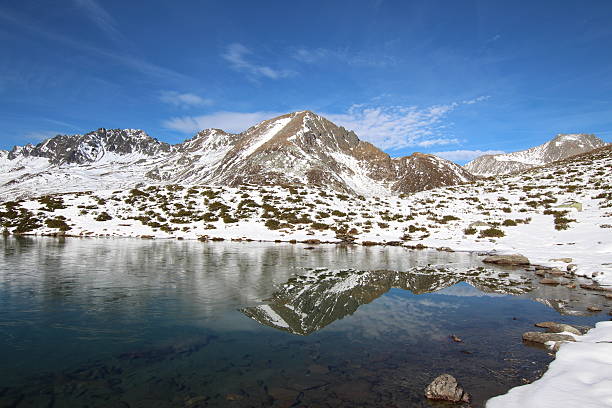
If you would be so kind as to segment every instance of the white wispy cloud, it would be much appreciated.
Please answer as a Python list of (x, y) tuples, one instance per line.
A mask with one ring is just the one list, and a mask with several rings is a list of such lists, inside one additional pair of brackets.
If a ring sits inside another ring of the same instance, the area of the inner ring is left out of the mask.
[(225, 60), (229, 62), (232, 69), (246, 73), (254, 77), (265, 77), (271, 79), (278, 79), (288, 77), (293, 75), (296, 73), (290, 70), (276, 69), (266, 65), (261, 65), (250, 61), (248, 57), (254, 55), (252, 51), (240, 43), (231, 43), (226, 49), (222, 56)]
[(217, 128), (234, 133), (239, 133), (260, 122), (284, 114), (277, 112), (262, 111), (246, 113), (221, 111), (209, 114), (197, 116), (185, 116), (172, 118), (163, 122), (164, 127), (181, 132), (181, 133), (192, 134), (204, 129), (211, 128)]
[(44, 130), (39, 131), (32, 131), (26, 133), (21, 137), (31, 143), (38, 143), (42, 141), (56, 136), (63, 133), (58, 131)]
[(205, 99), (198, 95), (191, 93), (181, 93), (174, 91), (162, 91), (159, 96), (159, 99), (163, 102), (173, 105), (180, 108), (185, 108), (201, 106), (206, 105), (210, 105), (214, 102), (210, 99)]
[(378, 147), (384, 149), (394, 150), (407, 147), (419, 146), (424, 147), (459, 143), (459, 139), (443, 137), (443, 131), (447, 124), (443, 119), (452, 111), (458, 107), (460, 103), (452, 103), (445, 105), (438, 105), (422, 108), (414, 106), (406, 107), (401, 106), (385, 107), (376, 107), (361, 105), (354, 105), (344, 114), (323, 114), (330, 120), (353, 131), (363, 140), (369, 141)]
[(94, 0), (73, 0), (75, 5), (85, 12), (86, 16), (100, 29), (108, 35), (113, 40), (119, 43), (125, 43), (125, 38), (121, 33), (117, 27), (117, 24), (114, 18), (99, 4)]
[(485, 96), (480, 96), (469, 100), (465, 100), (461, 103), (469, 105), (484, 101), (490, 99), (490, 96), (488, 95), (483, 95)]
[(429, 147), (437, 145), (441, 145), (458, 144), (462, 141), (456, 138), (438, 138), (436, 139), (428, 139), (418, 142), (415, 143), (415, 146), (424, 147)]
[(455, 161), (469, 161), (483, 155), (487, 155), (502, 154), (506, 151), (498, 150), (455, 150), (451, 151), (443, 151), (431, 153), (437, 156), (450, 160)]
[(308, 63), (314, 63), (326, 58), (330, 57), (332, 54), (330, 50), (321, 48), (311, 49), (303, 48), (299, 48), (292, 54), (292, 58), (293, 58), (301, 62)]
[[(463, 143), (460, 139), (448, 136), (448, 125), (447, 117), (452, 111), (464, 105), (475, 103), (470, 101), (464, 101), (426, 107), (408, 106), (384, 106), (354, 105), (349, 108), (346, 113), (322, 113), (320, 114), (335, 123), (355, 132), (361, 140), (365, 140), (384, 150), (395, 150), (408, 147), (422, 147), (441, 146)], [(189, 134), (208, 128), (218, 128), (228, 131), (238, 133), (261, 121), (281, 115), (288, 112), (257, 111), (253, 112), (233, 112), (221, 111), (199, 116), (183, 116), (171, 118), (163, 122), (163, 126), (170, 129)]]
[(302, 47), (294, 50), (291, 54), (291, 58), (303, 63), (310, 64), (314, 64), (326, 61), (331, 61), (338, 63), (356, 66), (377, 67), (384, 67), (398, 63), (395, 57), (382, 53), (376, 53), (360, 51), (354, 51), (346, 48), (342, 49), (314, 48), (308, 48)]

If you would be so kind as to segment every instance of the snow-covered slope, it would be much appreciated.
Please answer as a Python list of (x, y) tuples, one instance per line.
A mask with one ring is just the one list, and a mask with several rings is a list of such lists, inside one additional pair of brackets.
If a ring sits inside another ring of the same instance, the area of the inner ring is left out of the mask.
[(486, 404), (486, 408), (551, 408), (566, 407), (599, 408), (612, 406), (612, 322), (608, 321), (597, 322), (596, 327), (581, 337), (571, 334), (577, 341), (563, 344), (549, 368), (542, 378), (533, 383), (511, 389), (508, 393), (491, 399)]
[(10, 152), (0, 151), (0, 194), (6, 199), (22, 198), (36, 194), (107, 189), (122, 189), (151, 184), (207, 184), (224, 186), (286, 184), (299, 184), (322, 187), (344, 192), (365, 195), (387, 195), (394, 192), (404, 193), (469, 181), (473, 177), (460, 166), (436, 156), (417, 154), (395, 160), (371, 144), (360, 140), (355, 134), (309, 111), (300, 111), (264, 121), (239, 134), (231, 134), (218, 129), (203, 130), (185, 142), (175, 145), (160, 142), (140, 130), (101, 129), (84, 135), (56, 136), (39, 144), (13, 148)]
[(508, 174), (534, 167), (543, 165), (575, 155), (587, 152), (605, 145), (604, 141), (590, 134), (559, 134), (553, 139), (541, 145), (525, 150), (511, 153), (494, 155), (483, 155), (466, 164), (464, 168), (474, 175), (485, 176)]
[(197, 184), (186, 186), (179, 185), (149, 186), (143, 188), (63, 194), (0, 204), (0, 225), (10, 234), (61, 234), (77, 236), (142, 237), (196, 239), (242, 239), (294, 241), (354, 242), (366, 245), (375, 244), (439, 247), (466, 250), (522, 253), (533, 262), (567, 268), (567, 263), (549, 260), (559, 258), (572, 258), (572, 273), (593, 278), (605, 285), (612, 285), (612, 265), (609, 260), (612, 249), (612, 195), (609, 181), (612, 177), (612, 145), (515, 175), (482, 180), (475, 183), (437, 188), (409, 195), (362, 197), (331, 192), (328, 188), (295, 185), (222, 187)]

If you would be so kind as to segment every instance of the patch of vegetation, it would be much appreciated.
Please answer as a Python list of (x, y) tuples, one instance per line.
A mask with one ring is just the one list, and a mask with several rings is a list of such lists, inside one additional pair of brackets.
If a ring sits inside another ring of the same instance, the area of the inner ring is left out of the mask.
[(329, 229), (329, 225), (324, 223), (314, 222), (311, 224), (311, 228), (317, 230), (321, 231)]
[(545, 215), (553, 215), (554, 219), (554, 225), (556, 230), (565, 230), (569, 228), (569, 223), (577, 221), (566, 217), (566, 215), (570, 213), (567, 211), (559, 211), (547, 209), (544, 212)]
[(106, 221), (111, 220), (114, 218), (107, 213), (108, 212), (103, 211), (94, 219), (97, 221)]
[(71, 229), (71, 228), (66, 222), (66, 218), (63, 216), (57, 216), (59, 217), (52, 218), (45, 220), (46, 227), (59, 229), (61, 231), (67, 231)]
[(40, 220), (34, 217), (24, 217), (16, 223), (16, 228), (12, 231), (16, 234), (22, 234), (30, 232), (41, 227), (42, 225)]
[(505, 236), (505, 234), (502, 230), (492, 227), (491, 228), (485, 229), (480, 232), (479, 237), (480, 238), (497, 238)]
[(45, 207), (40, 210), (52, 212), (58, 209), (65, 209), (66, 207), (63, 203), (63, 198), (59, 197), (47, 196), (43, 196), (38, 199), (39, 203), (43, 204)]
[(264, 225), (269, 229), (273, 230), (277, 230), (281, 228), (281, 222), (275, 219), (267, 219)]
[(476, 234), (477, 230), (478, 229), (471, 227), (469, 227), (463, 230), (463, 231), (465, 235), (472, 235)]

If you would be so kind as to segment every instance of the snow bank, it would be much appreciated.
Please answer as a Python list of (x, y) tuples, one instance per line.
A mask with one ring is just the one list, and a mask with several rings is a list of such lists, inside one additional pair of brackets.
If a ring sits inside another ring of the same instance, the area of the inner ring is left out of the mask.
[(577, 343), (564, 343), (543, 377), (533, 383), (511, 389), (507, 394), (490, 399), (486, 404), (486, 408), (504, 408), (508, 407), (535, 408), (549, 408), (570, 407), (591, 408), (612, 407), (612, 321), (598, 322), (596, 327), (583, 336), (575, 336)]

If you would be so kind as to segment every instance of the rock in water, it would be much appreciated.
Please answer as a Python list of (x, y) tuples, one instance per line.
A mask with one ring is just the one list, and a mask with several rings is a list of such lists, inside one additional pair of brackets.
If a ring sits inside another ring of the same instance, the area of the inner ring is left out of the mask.
[(531, 332), (525, 332), (522, 336), (523, 341), (527, 341), (532, 342), (544, 344), (550, 341), (556, 342), (561, 341), (565, 341), (576, 342), (575, 338), (570, 335), (555, 333)]
[(483, 263), (490, 263), (502, 265), (529, 265), (530, 261), (524, 256), (520, 254), (513, 254), (511, 255), (497, 255), (489, 256), (483, 259)]
[(454, 402), (464, 402), (469, 403), (470, 397), (458, 383), (454, 377), (448, 374), (442, 374), (432, 381), (425, 389), (425, 395), (428, 399), (449, 401)]
[(541, 322), (535, 324), (536, 327), (545, 328), (549, 331), (547, 332), (555, 333), (568, 332), (577, 335), (583, 334), (576, 328), (570, 325), (561, 323), (551, 322)]

